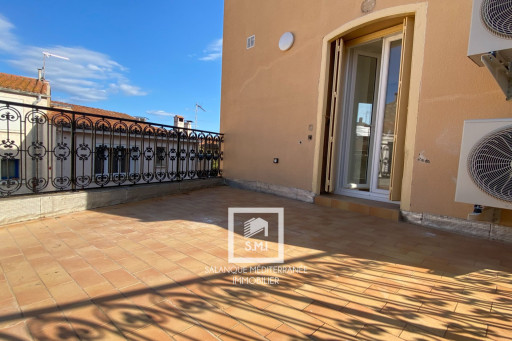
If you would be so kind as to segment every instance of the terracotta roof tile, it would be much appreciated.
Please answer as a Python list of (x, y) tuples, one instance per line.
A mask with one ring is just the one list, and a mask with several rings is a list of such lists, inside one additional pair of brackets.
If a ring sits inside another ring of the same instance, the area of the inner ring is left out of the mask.
[(51, 107), (58, 109), (64, 109), (89, 114), (100, 115), (115, 118), (132, 120), (136, 120), (136, 118), (127, 114), (122, 113), (118, 112), (84, 106), (55, 101), (51, 101)]
[[(146, 123), (137, 121), (135, 117), (122, 113), (89, 107), (78, 105), (55, 101), (51, 101), (51, 107), (55, 109), (48, 111), (47, 114), (50, 120), (62, 113), (57, 110), (60, 109), (69, 110), (85, 114), (88, 120), (93, 124), (98, 124), (96, 123), (102, 119), (99, 117), (91, 116), (87, 116), (87, 114), (91, 114), (104, 116), (110, 118), (105, 120), (109, 125), (113, 126), (117, 124), (126, 124), (127, 127), (132, 127), (136, 124), (142, 129), (148, 129), (154, 133), (166, 132), (166, 130)], [(64, 116), (70, 118), (70, 114), (64, 112)], [(123, 120), (130, 120), (128, 122)]]
[(49, 95), (48, 91), (49, 87), (49, 83), (46, 81), (41, 81), (35, 78), (24, 77), (20, 76), (3, 73), (0, 73), (0, 88), (4, 88), (14, 90), (28, 92), (32, 93), (37, 94)]

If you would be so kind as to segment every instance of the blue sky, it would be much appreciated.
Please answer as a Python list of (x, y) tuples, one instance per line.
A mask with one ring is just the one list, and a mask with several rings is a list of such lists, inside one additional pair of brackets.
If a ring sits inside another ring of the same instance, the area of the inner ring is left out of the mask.
[(72, 103), (127, 113), (131, 115), (148, 117), (152, 122), (172, 124), (174, 114), (182, 115), (188, 120), (194, 120), (195, 103), (199, 103), (207, 112), (198, 111), (198, 129), (219, 131), (222, 44), (223, 0), (158, 0), (146, 1), (114, 0), (64, 1), (23, 1), (4, 1), (0, 9), (0, 72), (37, 78), (37, 69), (43, 66), (43, 51), (70, 58), (68, 61), (52, 57), (46, 59), (46, 78), (52, 86), (52, 99)]

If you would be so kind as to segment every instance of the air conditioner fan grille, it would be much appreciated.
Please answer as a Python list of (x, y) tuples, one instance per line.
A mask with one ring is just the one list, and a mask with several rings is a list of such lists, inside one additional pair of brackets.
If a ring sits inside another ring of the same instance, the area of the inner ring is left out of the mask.
[(476, 144), (470, 152), (467, 165), (469, 174), (474, 183), (483, 191), (493, 197), (508, 202), (512, 202), (512, 126), (495, 131), (484, 137)]
[(481, 18), (486, 28), (492, 33), (502, 38), (508, 39), (512, 39), (512, 0), (483, 0), (481, 8)]

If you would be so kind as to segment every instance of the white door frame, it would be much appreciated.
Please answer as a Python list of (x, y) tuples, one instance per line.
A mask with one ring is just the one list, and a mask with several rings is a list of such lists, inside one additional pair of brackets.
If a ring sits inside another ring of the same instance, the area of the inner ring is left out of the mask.
[[(380, 146), (382, 139), (382, 134), (385, 106), (389, 62), (390, 46), (391, 42), (402, 39), (402, 33), (387, 36), (379, 39), (382, 45), (382, 53), (378, 55), (363, 51), (359, 46), (350, 47), (348, 55), (349, 57), (345, 84), (346, 84), (344, 97), (341, 123), (342, 127), (338, 130), (342, 135), (339, 140), (342, 145), (342, 154), (339, 160), (338, 166), (337, 185), (334, 193), (338, 194), (369, 199), (380, 201), (391, 202), (389, 199), (389, 190), (377, 189), (380, 160)], [(349, 164), (350, 143), (354, 105), (353, 97), (355, 84), (357, 65), (357, 56), (364, 55), (378, 58), (375, 96), (372, 111), (372, 119), (370, 137), (369, 166), (368, 164), (369, 180), (369, 191), (362, 191), (355, 189), (349, 188), (346, 180), (349, 168)]]

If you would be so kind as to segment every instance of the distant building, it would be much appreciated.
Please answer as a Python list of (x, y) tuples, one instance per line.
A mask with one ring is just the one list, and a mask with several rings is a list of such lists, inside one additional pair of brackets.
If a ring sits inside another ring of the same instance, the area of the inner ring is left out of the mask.
[(177, 115), (175, 115), (174, 118), (174, 126), (177, 127), (181, 128), (192, 129), (192, 121), (186, 120), (188, 121), (185, 121), (183, 116)]
[[(0, 195), (23, 194), (35, 192), (110, 186), (129, 184), (169, 181), (209, 176), (215, 172), (211, 167), (219, 167), (219, 163), (212, 164), (214, 153), (218, 159), (218, 140), (214, 141), (206, 136), (156, 124), (147, 124), (145, 118), (131, 116), (123, 113), (51, 100), (50, 84), (43, 80), (0, 73), (0, 100), (27, 105), (38, 105), (40, 109), (0, 103)], [(175, 116), (174, 121), (176, 127), (192, 129), (190, 121), (185, 122), (182, 116)]]

